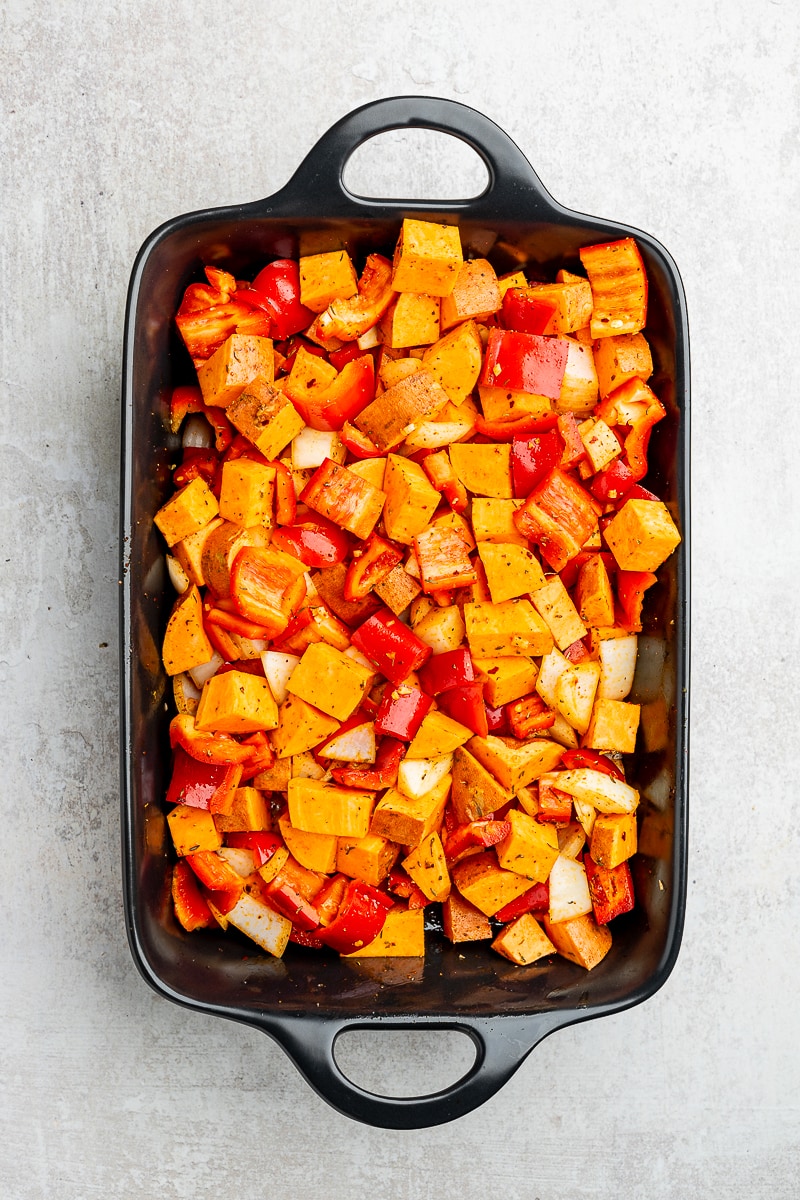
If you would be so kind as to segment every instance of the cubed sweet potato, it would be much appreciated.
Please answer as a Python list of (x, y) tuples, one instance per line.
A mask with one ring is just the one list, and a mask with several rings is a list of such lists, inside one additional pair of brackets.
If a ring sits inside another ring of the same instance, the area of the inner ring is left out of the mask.
[(271, 339), (255, 335), (232, 334), (216, 352), (198, 368), (197, 376), (205, 404), (212, 406), (226, 407), (258, 378), (271, 382), (274, 377), (274, 363), (273, 344)]
[(448, 296), (453, 290), (463, 259), (460, 235), (457, 227), (409, 218), (404, 218), (394, 257), (392, 287), (399, 292), (426, 293), (433, 296)]

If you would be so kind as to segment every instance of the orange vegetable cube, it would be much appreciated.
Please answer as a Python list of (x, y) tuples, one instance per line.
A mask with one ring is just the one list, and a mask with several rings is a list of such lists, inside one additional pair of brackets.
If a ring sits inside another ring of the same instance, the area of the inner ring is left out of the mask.
[(529, 878), (501, 868), (493, 852), (484, 852), (464, 859), (453, 867), (452, 879), (462, 896), (487, 916), (492, 916), (507, 904), (529, 889), (531, 885)]
[[(460, 406), (473, 390), (478, 380), (482, 363), (483, 348), (478, 328), (474, 321), (467, 321), (442, 336), (424, 352), (422, 362), (439, 382), (453, 405)], [(417, 362), (413, 359), (400, 362)]]
[(493, 949), (518, 965), (527, 965), (556, 952), (556, 948), (531, 913), (526, 913), (507, 924), (491, 944)]
[(626, 701), (598, 698), (595, 702), (590, 722), (583, 740), (583, 745), (593, 749), (617, 751), (621, 753), (634, 753), (640, 716), (640, 706)]
[(448, 395), (429, 369), (422, 368), (395, 383), (362, 410), (353, 420), (354, 425), (369, 438), (383, 452), (394, 449), (419, 425), (429, 418), (433, 418), (448, 402)]
[(237, 430), (251, 442), (268, 459), (275, 459), (294, 438), (305, 428), (303, 420), (287, 396), (262, 378), (255, 378), (226, 409), (226, 415)]
[(258, 377), (269, 383), (274, 379), (274, 363), (273, 344), (271, 339), (254, 335), (232, 334), (216, 352), (197, 369), (198, 381), (205, 403), (210, 406), (226, 407), (240, 395)]
[(244, 528), (259, 526), (271, 527), (273, 519), (274, 495), (276, 468), (245, 458), (240, 458), (223, 463), (219, 506), (220, 516)]
[(382, 836), (370, 833), (361, 838), (343, 837), (338, 838), (335, 869), (348, 877), (359, 879), (377, 888), (386, 879), (400, 852), (400, 847)]
[(371, 942), (357, 950), (343, 957), (356, 959), (378, 957), (423, 957), (425, 952), (424, 939), (424, 909), (404, 909), (396, 907), (388, 911), (381, 933)]
[(649, 344), (642, 333), (631, 333), (600, 338), (594, 349), (594, 359), (599, 387), (600, 396), (604, 398), (631, 378), (638, 378), (645, 382), (651, 375), (654, 368)]
[(680, 542), (681, 537), (665, 504), (660, 501), (633, 499), (627, 501), (606, 528), (605, 537), (619, 567), (624, 571), (653, 572), (669, 557)]
[(172, 496), (170, 500), (160, 508), (154, 517), (154, 521), (170, 547), (202, 529), (218, 515), (218, 504), (216, 498), (202, 478), (198, 476)]
[(386, 315), (382, 327), (386, 329), (385, 343), (393, 348), (402, 348), (426, 345), (434, 342), (439, 338), (440, 326), (440, 304), (438, 296), (404, 292), (398, 298)]
[(409, 545), (415, 536), (423, 531), (439, 504), (440, 496), (430, 483), (420, 465), (398, 455), (389, 454), (384, 479), (386, 500), (383, 517), (387, 535), (390, 539)]
[(441, 329), (446, 332), (462, 322), (472, 319), (479, 321), (484, 321), (502, 306), (502, 297), (494, 269), (486, 259), (473, 259), (462, 264), (458, 272), (452, 292), (443, 298), (441, 308)]
[(195, 727), (202, 732), (219, 732), (244, 734), (273, 729), (278, 725), (278, 710), (266, 679), (241, 671), (234, 670), (213, 676), (205, 683), (195, 719)]
[(317, 314), (323, 312), (331, 302), (337, 299), (348, 299), (356, 295), (358, 290), (358, 283), (355, 269), (348, 253), (342, 249), (301, 257), (299, 262), (300, 284), (300, 302)]
[(299, 663), (290, 676), (287, 687), (291, 694), (299, 697), (319, 710), (340, 721), (347, 719), (356, 710), (366, 694), (372, 682), (373, 671), (361, 665), (342, 651), (324, 642), (315, 642), (306, 649)]
[(459, 480), (473, 494), (498, 498), (512, 498), (513, 494), (510, 463), (511, 446), (507, 443), (470, 444), (456, 443), (450, 446), (450, 457), (453, 468)]
[(295, 828), (308, 832), (345, 837), (363, 838), (368, 834), (376, 794), (372, 791), (349, 788), (330, 783), (304, 778), (294, 778), (289, 781), (288, 794), (289, 819)]
[(212, 658), (213, 648), (206, 634), (202, 618), (202, 603), (198, 589), (195, 585), (191, 585), (176, 601), (168, 622), (164, 639), (162, 655), (165, 669), (168, 675), (175, 675), (206, 663)]
[(178, 805), (167, 814), (167, 822), (176, 852), (180, 856), (188, 855), (204, 851), (215, 851), (222, 846), (222, 837), (216, 827), (212, 814), (205, 810), (186, 805)]
[(225, 813), (219, 812), (214, 815), (215, 825), (220, 832), (270, 831), (272, 827), (272, 823), (269, 806), (263, 792), (255, 786), (236, 787), (229, 810)]
[(556, 923), (551, 922), (548, 916), (544, 917), (544, 930), (560, 955), (590, 971), (605, 957), (611, 947), (613, 937), (607, 926), (597, 924), (592, 914), (587, 914)]
[(436, 830), (425, 836), (403, 861), (402, 866), (429, 900), (442, 902), (450, 894), (451, 882), (440, 837)]
[(433, 296), (448, 296), (453, 290), (463, 259), (460, 235), (457, 227), (414, 219), (405, 218), (395, 250), (393, 265), (392, 287), (399, 292), (426, 293)]

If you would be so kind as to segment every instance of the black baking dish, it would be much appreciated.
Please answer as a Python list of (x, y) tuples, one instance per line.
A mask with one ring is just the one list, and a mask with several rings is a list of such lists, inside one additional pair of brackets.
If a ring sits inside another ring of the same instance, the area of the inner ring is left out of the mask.
[[(161, 226), (145, 241), (132, 271), (126, 317), (122, 404), (121, 744), (124, 893), (128, 934), (136, 966), (157, 993), (185, 1006), (251, 1024), (278, 1040), (317, 1092), (343, 1113), (376, 1126), (410, 1128), (439, 1124), (469, 1112), (495, 1093), (546, 1035), (571, 1023), (621, 1010), (649, 998), (667, 979), (678, 953), (685, 909), (688, 763), (688, 468), (689, 365), (686, 303), (676, 266), (662, 246), (646, 233), (565, 210), (550, 197), (517, 146), (489, 119), (458, 103), (431, 98), (398, 97), (363, 106), (326, 132), (282, 191), (260, 202), (186, 214)], [(270, 258), (297, 254), (301, 245), (326, 249), (343, 238), (356, 259), (375, 248), (391, 253), (401, 218), (409, 214), (459, 224), (465, 245), (485, 249), (500, 271), (519, 264), (544, 278), (551, 266), (575, 264), (579, 246), (635, 235), (651, 282), (647, 332), (657, 368), (651, 384), (668, 409), (668, 419), (653, 432), (651, 455), (653, 485), (669, 504), (683, 535), (682, 546), (663, 569), (651, 596), (634, 699), (653, 700), (660, 691), (669, 713), (669, 745), (634, 757), (632, 780), (642, 791), (642, 852), (635, 861), (636, 910), (615, 922), (613, 949), (590, 974), (560, 958), (520, 969), (480, 944), (456, 948), (431, 931), (425, 960), (340, 960), (290, 946), (283, 960), (272, 960), (236, 937), (206, 931), (187, 934), (175, 922), (170, 903), (171, 860), (162, 800), (169, 773), (167, 682), (160, 663), (160, 645), (170, 604), (162, 546), (151, 519), (169, 492), (171, 448), (163, 419), (171, 386), (191, 379), (191, 366), (174, 333), (173, 317), (186, 285), (214, 264), (247, 279)], [(349, 194), (341, 178), (351, 152), (377, 132), (414, 126), (447, 132), (465, 141), (483, 158), (490, 182), (480, 197), (453, 202), (369, 201)], [(334, 1057), (334, 1041), (345, 1028), (460, 1029), (476, 1044), (476, 1062), (459, 1082), (436, 1095), (398, 1100), (366, 1093), (341, 1074)]]

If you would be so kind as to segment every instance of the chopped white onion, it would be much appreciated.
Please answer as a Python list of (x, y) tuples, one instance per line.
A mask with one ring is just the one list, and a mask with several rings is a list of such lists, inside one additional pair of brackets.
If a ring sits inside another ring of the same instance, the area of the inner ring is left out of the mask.
[(199, 414), (193, 414), (186, 421), (183, 428), (182, 439), (182, 447), (203, 448), (210, 448), (214, 442), (214, 432), (205, 417)]
[(202, 689), (206, 681), (214, 676), (220, 667), (224, 664), (224, 660), (218, 652), (214, 651), (211, 658), (205, 663), (192, 668), (188, 672), (196, 686)]
[(190, 582), (189, 578), (180, 562), (172, 555), (166, 554), (166, 563), (170, 581), (174, 589), (177, 593), (182, 594), (190, 587)]

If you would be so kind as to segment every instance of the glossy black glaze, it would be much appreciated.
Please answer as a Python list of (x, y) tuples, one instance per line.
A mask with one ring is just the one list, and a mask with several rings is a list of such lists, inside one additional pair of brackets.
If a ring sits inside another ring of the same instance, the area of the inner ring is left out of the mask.
[[(497, 1092), (544, 1036), (566, 1025), (626, 1008), (650, 997), (667, 979), (678, 953), (685, 909), (688, 777), (688, 623), (689, 358), (687, 317), (682, 283), (671, 257), (657, 241), (638, 230), (571, 212), (553, 201), (516, 145), (488, 118), (453, 101), (398, 96), (364, 106), (345, 117), (323, 136), (282, 191), (260, 202), (187, 214), (161, 226), (146, 240), (133, 267), (126, 318), (123, 383), (121, 542), (121, 719), (123, 860), (126, 922), (133, 957), (144, 978), (161, 995), (193, 1009), (214, 1013), (261, 1028), (281, 1044), (316, 1091), (344, 1114), (378, 1127), (413, 1128), (443, 1123), (475, 1108)], [(489, 228), (499, 236), (490, 256), (500, 271), (514, 267), (513, 246), (530, 273), (577, 263), (579, 246), (633, 234), (642, 250), (651, 284), (647, 332), (657, 365), (653, 385), (670, 412), (652, 438), (653, 479), (679, 522), (684, 541), (651, 593), (648, 635), (666, 644), (670, 741), (666, 750), (636, 756), (632, 779), (645, 790), (652, 783), (656, 802), (641, 805), (659, 855), (636, 859), (637, 910), (615, 922), (613, 951), (590, 974), (561, 959), (525, 968), (514, 967), (482, 944), (454, 948), (432, 931), (425, 960), (341, 960), (290, 946), (283, 960), (271, 960), (235, 934), (186, 933), (174, 922), (169, 895), (171, 862), (162, 799), (169, 773), (166, 702), (171, 698), (158, 653), (169, 607), (162, 548), (151, 518), (168, 493), (170, 452), (163, 419), (170, 387), (192, 379), (191, 365), (174, 332), (172, 319), (186, 285), (213, 263), (248, 278), (270, 257), (297, 254), (301, 238), (344, 238), (356, 258), (378, 247), (391, 254), (401, 217), (414, 214), (459, 223), (465, 243)], [(465, 202), (373, 201), (350, 195), (341, 176), (351, 152), (374, 134), (402, 126), (446, 131), (471, 145), (489, 169), (489, 185), (482, 195)], [(343, 1029), (377, 1028), (459, 1029), (476, 1044), (476, 1063), (466, 1076), (440, 1094), (398, 1100), (365, 1093), (338, 1071), (333, 1043)]]

